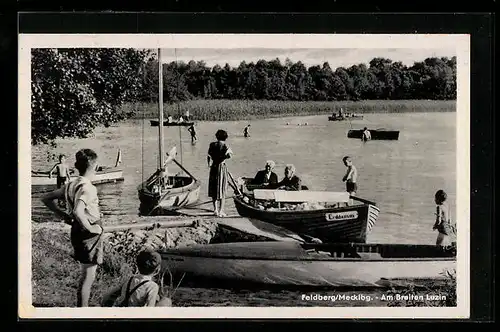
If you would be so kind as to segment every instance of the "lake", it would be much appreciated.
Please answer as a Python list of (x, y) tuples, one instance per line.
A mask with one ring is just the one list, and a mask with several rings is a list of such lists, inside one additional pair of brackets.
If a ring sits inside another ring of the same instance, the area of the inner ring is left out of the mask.
[[(345, 186), (342, 179), (346, 169), (341, 160), (346, 155), (350, 155), (358, 171), (358, 196), (376, 202), (380, 209), (380, 215), (376, 225), (368, 236), (367, 242), (373, 242), (434, 244), (437, 234), (432, 229), (435, 209), (434, 194), (438, 189), (444, 189), (448, 194), (449, 204), (454, 217), (456, 194), (456, 112), (441, 113), (365, 114), (363, 120), (332, 122), (327, 121), (327, 115), (224, 122), (197, 122), (198, 142), (193, 146), (186, 127), (164, 127), (165, 150), (177, 145), (178, 159), (188, 171), (202, 182), (200, 202), (207, 201), (208, 171), (206, 156), (208, 147), (218, 129), (225, 129), (229, 135), (227, 142), (234, 152), (233, 158), (228, 161), (228, 167), (233, 176), (254, 176), (256, 172), (264, 167), (266, 160), (271, 159), (276, 162), (275, 171), (281, 180), (286, 164), (293, 163), (304, 184), (312, 190), (345, 191)], [(122, 164), (125, 179), (123, 183), (99, 186), (99, 193), (103, 214), (137, 214), (139, 205), (137, 190), (138, 184), (153, 173), (157, 166), (158, 127), (151, 127), (148, 120), (132, 120), (115, 127), (99, 128), (94, 138), (74, 140), (61, 140), (55, 153), (67, 153), (70, 166), (74, 163), (74, 153), (81, 148), (92, 148), (98, 153), (100, 165), (114, 165), (118, 148), (122, 150)], [(365, 126), (372, 129), (381, 128), (400, 130), (399, 141), (370, 141), (365, 143), (357, 139), (348, 139), (346, 135), (351, 126), (356, 129), (361, 129)], [(47, 161), (47, 151), (39, 146), (32, 149), (32, 169), (49, 169), (56, 161)], [(246, 304), (248, 294), (241, 296), (235, 293), (221, 293), (220, 305), (232, 305), (240, 300)], [(197, 300), (210, 299), (215, 301), (214, 290), (195, 290), (184, 290), (178, 290), (180, 298), (195, 291)], [(264, 299), (265, 305), (282, 305), (284, 297), (274, 293), (258, 293), (255, 297)], [(33, 195), (32, 214), (50, 217), (50, 213), (40, 203), (37, 195)], [(227, 200), (227, 212), (229, 216), (236, 214), (232, 201)], [(243, 128), (250, 123), (250, 138), (243, 137)], [(177, 172), (178, 168), (173, 164), (168, 171)]]

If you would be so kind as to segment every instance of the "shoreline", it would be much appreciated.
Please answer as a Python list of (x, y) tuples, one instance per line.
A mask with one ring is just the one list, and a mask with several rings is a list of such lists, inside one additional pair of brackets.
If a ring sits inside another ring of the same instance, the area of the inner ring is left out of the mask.
[[(236, 121), (306, 116), (330, 115), (334, 112), (338, 112), (338, 108), (343, 108), (345, 113), (368, 114), (382, 114), (451, 112), (456, 112), (456, 100), (380, 100), (350, 101), (283, 101), (261, 100), (193, 100), (174, 104), (164, 104), (165, 115), (173, 114), (175, 119), (189, 111), (191, 117), (190, 121), (203, 122)], [(137, 102), (123, 105), (122, 112), (135, 113), (128, 119), (139, 120), (146, 120), (157, 119), (157, 104)]]

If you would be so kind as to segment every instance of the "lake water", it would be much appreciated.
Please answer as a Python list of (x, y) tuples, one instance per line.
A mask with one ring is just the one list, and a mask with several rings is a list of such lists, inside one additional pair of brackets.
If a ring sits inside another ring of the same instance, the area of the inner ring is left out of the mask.
[[(434, 193), (439, 189), (444, 189), (448, 194), (452, 215), (455, 208), (456, 188), (456, 113), (364, 114), (364, 120), (329, 122), (326, 115), (245, 121), (217, 122), (201, 122), (197, 124), (198, 142), (192, 146), (186, 127), (164, 127), (166, 151), (177, 145), (178, 158), (187, 170), (202, 182), (200, 202), (207, 201), (208, 171), (206, 160), (208, 146), (218, 129), (224, 129), (229, 133), (228, 143), (234, 152), (234, 157), (228, 161), (228, 168), (235, 178), (239, 176), (252, 176), (264, 166), (266, 160), (271, 159), (276, 162), (275, 171), (281, 180), (286, 164), (293, 163), (304, 183), (312, 190), (345, 191), (342, 179), (346, 169), (342, 162), (342, 156), (350, 155), (358, 171), (358, 196), (377, 202), (381, 211), (376, 225), (368, 237), (367, 242), (434, 244), (437, 233), (432, 229), (435, 208)], [(60, 141), (56, 153), (66, 153), (69, 157), (68, 163), (73, 165), (76, 150), (86, 147), (94, 149), (99, 155), (101, 165), (114, 165), (118, 148), (122, 150), (122, 164), (125, 179), (123, 183), (99, 186), (99, 192), (103, 213), (137, 215), (139, 204), (136, 186), (157, 168), (158, 127), (151, 127), (148, 120), (134, 120), (123, 123), (116, 127), (98, 128), (94, 138), (88, 139)], [(383, 128), (400, 130), (399, 141), (371, 141), (364, 143), (357, 139), (348, 139), (346, 135), (351, 126), (356, 129), (369, 128)], [(47, 150), (35, 146), (32, 151), (32, 169), (48, 169), (55, 163), (47, 160)], [(247, 303), (248, 294), (225, 293), (221, 291), (219, 305)], [(177, 291), (180, 298), (190, 298), (189, 294), (196, 294), (197, 300), (217, 298), (212, 290), (181, 290)], [(253, 293), (255, 298), (262, 298), (266, 305), (282, 305), (284, 297), (274, 293)], [(34, 194), (32, 202), (32, 214), (37, 215), (49, 215)], [(232, 200), (227, 200), (227, 211), (230, 216), (236, 214)], [(251, 123), (250, 138), (243, 137), (243, 128)], [(172, 172), (178, 171), (175, 165), (168, 168)]]

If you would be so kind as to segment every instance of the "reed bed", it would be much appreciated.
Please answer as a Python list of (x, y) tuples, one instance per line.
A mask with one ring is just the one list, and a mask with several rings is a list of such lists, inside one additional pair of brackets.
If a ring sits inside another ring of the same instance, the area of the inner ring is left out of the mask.
[[(191, 100), (174, 104), (164, 104), (164, 110), (165, 116), (172, 115), (175, 119), (189, 111), (191, 118), (200, 121), (225, 121), (259, 119), (266, 118), (330, 114), (337, 111), (342, 107), (344, 111), (362, 114), (367, 113), (397, 113), (420, 112), (456, 112), (456, 100), (385, 100), (349, 101), (281, 101), (259, 100)], [(158, 106), (154, 103), (130, 103), (125, 105), (122, 110), (133, 114), (133, 118), (157, 118)]]

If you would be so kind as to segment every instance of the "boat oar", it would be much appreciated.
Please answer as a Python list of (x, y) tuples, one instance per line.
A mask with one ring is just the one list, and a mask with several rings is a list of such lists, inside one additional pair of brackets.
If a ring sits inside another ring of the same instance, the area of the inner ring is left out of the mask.
[(230, 178), (233, 183), (234, 187), (233, 189), (237, 192), (238, 195), (242, 195), (242, 194), (237, 185), (237, 184), (232, 175), (229, 171), (229, 169), (227, 172)]
[(176, 162), (176, 165), (182, 169), (182, 170), (196, 181), (198, 180), (182, 166), (175, 158), (173, 159), (172, 159), (175, 164)]

